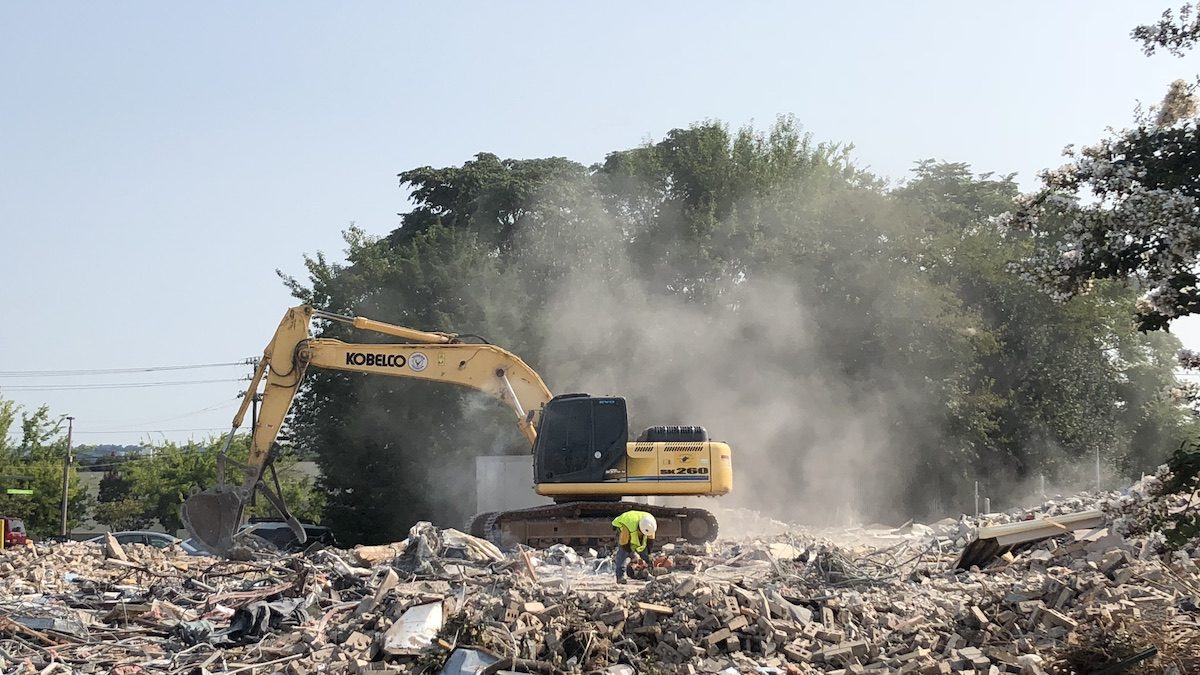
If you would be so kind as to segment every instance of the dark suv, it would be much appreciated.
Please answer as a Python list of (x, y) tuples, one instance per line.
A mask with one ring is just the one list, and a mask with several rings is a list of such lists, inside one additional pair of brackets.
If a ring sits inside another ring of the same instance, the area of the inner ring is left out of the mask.
[(331, 530), (327, 527), (311, 524), (302, 524), (308, 539), (302, 544), (298, 542), (294, 534), (284, 521), (252, 521), (240, 529), (239, 534), (247, 533), (265, 540), (285, 552), (293, 552), (306, 550), (317, 544), (324, 546), (338, 546)]

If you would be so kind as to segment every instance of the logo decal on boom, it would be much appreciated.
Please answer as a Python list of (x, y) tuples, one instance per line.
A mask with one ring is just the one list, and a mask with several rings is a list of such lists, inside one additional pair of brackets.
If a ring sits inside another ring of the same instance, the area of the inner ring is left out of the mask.
[(409, 365), (414, 372), (420, 372), (426, 370), (428, 363), (428, 359), (426, 355), (420, 352), (414, 352), (409, 359)]
[(347, 365), (391, 367), (401, 368), (406, 365), (406, 359), (403, 355), (379, 354), (352, 352), (347, 352), (345, 360)]

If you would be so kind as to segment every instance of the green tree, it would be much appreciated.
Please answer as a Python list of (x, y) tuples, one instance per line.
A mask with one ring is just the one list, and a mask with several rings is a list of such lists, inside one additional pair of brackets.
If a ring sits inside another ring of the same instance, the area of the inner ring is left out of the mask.
[(145, 505), (137, 500), (130, 498), (96, 503), (93, 514), (93, 520), (108, 527), (113, 531), (136, 530), (144, 529), (153, 523), (153, 519), (147, 515)]
[[(20, 487), (34, 490), (32, 495), (0, 494), (0, 513), (22, 517), (30, 534), (40, 537), (58, 534), (61, 520), (63, 458), (66, 452), (65, 419), (61, 417), (55, 418), (45, 406), (31, 412), (22, 410), (10, 401), (0, 400), (0, 438), (5, 439), (0, 446), (0, 475), (4, 476), (5, 487)], [(73, 467), (68, 472), (68, 500), (67, 523), (69, 529), (79, 526), (90, 507), (90, 502)], [(21, 439), (18, 444), (8, 441), (9, 431), (20, 415)], [(19, 481), (14, 481), (15, 476), (24, 477)]]
[[(113, 493), (118, 499), (104, 503), (97, 510), (97, 518), (115, 527), (112, 522), (145, 524), (156, 522), (171, 533), (182, 528), (179, 510), (183, 502), (193, 489), (211, 488), (216, 480), (217, 455), (224, 442), (223, 436), (201, 443), (178, 444), (169, 442), (154, 446), (151, 456), (133, 459), (121, 467), (121, 480), (128, 484), (127, 493), (122, 494), (118, 486), (114, 486)], [(278, 468), (284, 495), (294, 515), (309, 522), (319, 522), (323, 498), (315, 492), (310, 478), (296, 474), (291, 468), (293, 460), (285, 457)], [(228, 451), (231, 460), (244, 462), (248, 453), (248, 435), (237, 435)], [(264, 499), (259, 499), (249, 515), (270, 517), (276, 515), (273, 507)], [(226, 480), (235, 482), (241, 474), (231, 463), (226, 469)]]
[(153, 522), (153, 517), (148, 514), (144, 504), (132, 496), (133, 481), (124, 476), (119, 467), (108, 470), (99, 483), (97, 501), (92, 518), (97, 522), (117, 531), (143, 529)]
[(921, 260), (941, 282), (952, 286), (965, 305), (981, 317), (985, 333), (997, 346), (980, 356), (975, 391), (985, 391), (991, 406), (978, 443), (987, 450), (982, 456), (988, 476), (1007, 470), (1018, 478), (1065, 473), (1099, 449), (1129, 475), (1157, 464), (1195, 425), (1168, 394), (1177, 385), (1170, 354), (1179, 344), (1172, 336), (1146, 336), (1137, 332), (1125, 313), (1135, 293), (1117, 284), (1108, 284), (1062, 307), (1043, 294), (1031, 293), (1027, 285), (1007, 271), (1006, 262), (1029, 254), (1036, 242), (1004, 228), (1000, 218), (1018, 191), (1011, 177), (972, 176), (966, 164), (919, 163), (913, 179), (895, 193), (902, 199), (916, 204), (929, 213), (929, 254)]

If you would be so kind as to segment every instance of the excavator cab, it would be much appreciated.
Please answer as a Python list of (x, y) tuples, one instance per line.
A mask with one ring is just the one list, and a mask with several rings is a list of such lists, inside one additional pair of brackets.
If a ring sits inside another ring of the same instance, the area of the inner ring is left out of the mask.
[(545, 404), (541, 416), (535, 448), (535, 483), (603, 483), (607, 471), (620, 462), (626, 455), (626, 444), (629, 436), (628, 419), (625, 399), (618, 397), (593, 397), (586, 394), (567, 394), (556, 396)]

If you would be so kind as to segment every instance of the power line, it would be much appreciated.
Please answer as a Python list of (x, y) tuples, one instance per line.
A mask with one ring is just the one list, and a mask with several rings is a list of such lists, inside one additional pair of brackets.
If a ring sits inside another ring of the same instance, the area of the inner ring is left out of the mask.
[(111, 383), (47, 385), (21, 385), (0, 387), (0, 392), (17, 391), (64, 391), (110, 389), (125, 389), (203, 384), (237, 382), (250, 380), (249, 376), (241, 378), (234, 378), (151, 382)]
[(185, 432), (210, 431), (228, 431), (229, 427), (218, 427), (216, 428), (186, 428), (164, 429), (141, 429), (107, 430), (75, 431), (74, 434), (121, 434), (130, 433), (149, 434), (162, 433)]
[(253, 365), (257, 360), (253, 358), (248, 358), (240, 361), (202, 364), (178, 365), (128, 368), (56, 370), (0, 371), (0, 377), (41, 377), (64, 376), (78, 376), (170, 371), (238, 366)]
[(203, 414), (224, 408), (235, 407), (240, 397), (240, 393), (238, 397), (227, 397), (216, 403), (197, 410), (167, 417), (146, 420), (134, 421), (104, 422), (104, 420), (99, 420), (94, 423), (99, 424), (104, 423), (104, 426), (142, 426), (160, 424), (169, 421), (174, 421)]

